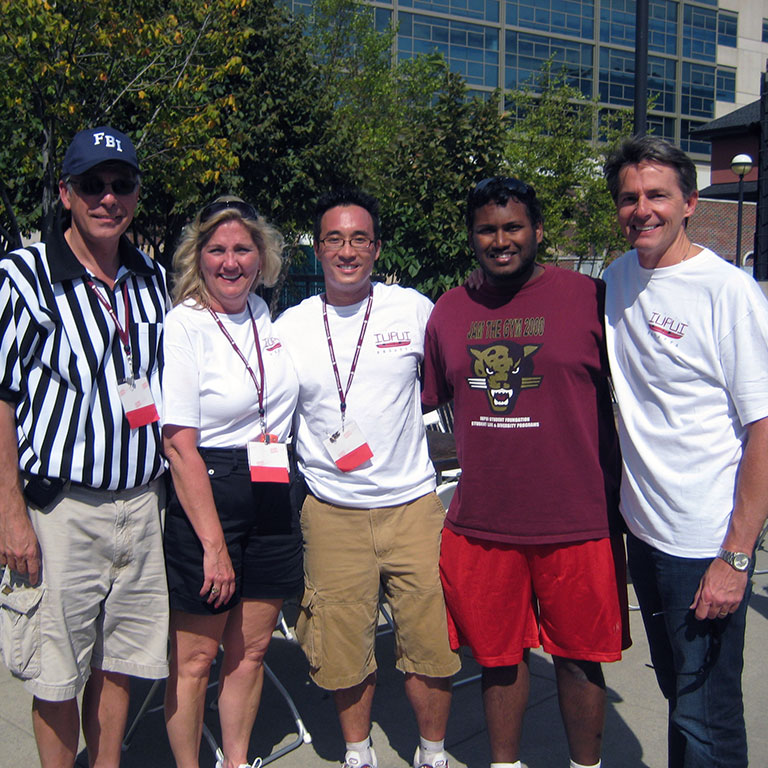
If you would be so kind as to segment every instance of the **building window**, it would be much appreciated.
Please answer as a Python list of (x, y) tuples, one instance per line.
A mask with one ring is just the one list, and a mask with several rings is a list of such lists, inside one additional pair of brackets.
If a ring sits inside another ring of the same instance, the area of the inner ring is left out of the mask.
[(647, 120), (647, 125), (648, 133), (662, 138), (674, 143), (676, 143), (675, 130), (675, 119), (671, 117), (666, 117), (649, 114)]
[(696, 121), (683, 119), (681, 122), (681, 148), (684, 152), (709, 155), (711, 151), (711, 143), (701, 139), (690, 134), (691, 129), (700, 127), (707, 123)]
[(399, 0), (399, 6), (465, 17), (480, 20), (499, 22), (499, 0)]
[(634, 52), (624, 51), (601, 47), (599, 54), (599, 97), (600, 101), (616, 105), (623, 105), (632, 106), (634, 102)]
[[(600, 42), (633, 47), (636, 42), (636, 0), (612, 0), (612, 2), (600, 4)], [(677, 22), (678, 4), (669, 0), (652, 0), (649, 4), (649, 51), (664, 53), (675, 55), (677, 51)]]
[(720, 45), (737, 48), (737, 36), (738, 14), (730, 11), (720, 10), (718, 13), (718, 25), (717, 42)]
[(683, 34), (683, 48), (682, 53), (683, 57), (714, 62), (716, 58), (717, 12), (685, 4), (684, 9)]
[(374, 17), (376, 30), (383, 33), (390, 29), (392, 18), (392, 11), (382, 8), (376, 7), (374, 10)]
[(660, 111), (675, 112), (676, 70), (676, 60), (651, 56), (648, 63), (649, 67), (648, 85), (649, 93), (654, 99), (654, 109)]
[(561, 70), (565, 70), (566, 82), (581, 91), (585, 98), (591, 98), (593, 77), (592, 56), (592, 45), (573, 42), (519, 32), (506, 31), (505, 89), (515, 90), (528, 86), (534, 86), (538, 75), (550, 57), (553, 61), (552, 72), (557, 75)]
[(673, 55), (677, 54), (677, 34), (678, 26), (677, 22), (678, 8), (678, 3), (667, 0), (649, 2), (649, 51)]
[(292, 0), (289, 5), (294, 14), (308, 16), (310, 15), (313, 7), (313, 0)]
[(768, 43), (768, 19), (763, 19), (762, 28), (762, 42)]
[(418, 54), (425, 54), (437, 51), (443, 54), (450, 69), (463, 76), (468, 86), (498, 87), (499, 56), (498, 51), (498, 30), (469, 23), (407, 13), (399, 13), (398, 47), (400, 58), (408, 58)]
[(570, 35), (594, 40), (594, 0), (508, 0), (506, 7), (506, 24), (510, 26), (553, 33)]
[(723, 67), (718, 67), (716, 74), (716, 98), (717, 100), (735, 103), (736, 79), (736, 70), (731, 68)]
[(681, 90), (682, 94), (681, 111), (684, 114), (710, 118), (714, 117), (715, 75), (715, 68), (705, 65), (700, 65), (684, 62), (683, 66), (682, 85)]
[(614, 0), (610, 3), (602, 3), (600, 9), (600, 42), (629, 46), (635, 46), (635, 35), (636, 7), (635, 0)]

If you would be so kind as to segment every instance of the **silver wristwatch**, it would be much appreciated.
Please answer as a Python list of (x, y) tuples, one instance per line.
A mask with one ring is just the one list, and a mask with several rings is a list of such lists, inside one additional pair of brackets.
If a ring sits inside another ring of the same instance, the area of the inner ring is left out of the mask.
[(726, 562), (736, 570), (742, 572), (746, 572), (749, 568), (751, 564), (751, 558), (747, 554), (740, 552), (733, 552), (720, 547), (717, 556)]

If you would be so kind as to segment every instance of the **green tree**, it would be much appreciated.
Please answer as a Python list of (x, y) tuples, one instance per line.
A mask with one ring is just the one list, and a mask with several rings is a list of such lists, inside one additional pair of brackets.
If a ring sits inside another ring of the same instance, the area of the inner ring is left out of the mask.
[(154, 253), (167, 261), (183, 225), (200, 205), (217, 193), (232, 192), (247, 197), (290, 234), (306, 224), (309, 204), (326, 174), (344, 166), (341, 143), (328, 131), (334, 107), (323, 99), (321, 78), (312, 64), (307, 39), (283, 6), (270, 0), (168, 0), (135, 0), (117, 9), (99, 0), (39, 4), (38, 0), (0, 0), (4, 22), (0, 34), (0, 60), (8, 76), (0, 86), (0, 101), (7, 111), (28, 116), (16, 123), (6, 120), (0, 128), (0, 190), (4, 203), (0, 221), (9, 234), (46, 228), (53, 214), (58, 171), (71, 135), (88, 124), (111, 123), (133, 136), (144, 170), (142, 202), (134, 224)]
[(19, 119), (0, 124), (0, 183), (6, 205), (2, 224), (27, 232), (50, 225), (56, 194), (57, 175), (66, 147), (74, 132), (87, 125), (110, 122), (133, 135), (151, 180), (181, 197), (225, 168), (236, 167), (236, 158), (212, 131), (224, 104), (207, 96), (208, 86), (238, 63), (230, 57), (209, 58), (211, 42), (217, 40), (220, 51), (233, 44), (236, 51), (243, 33), (226, 25), (241, 4), (238, 0), (209, 2), (137, 0), (118, 7), (96, 0), (53, 2), (34, 0), (0, 0), (0, 63), (5, 75), (0, 87), (0, 103), (7, 114), (19, 115)]
[(506, 169), (510, 174), (533, 185), (542, 204), (545, 221), (542, 256), (556, 261), (563, 255), (603, 259), (623, 244), (616, 223), (615, 208), (604, 181), (602, 171), (605, 148), (629, 133), (630, 112), (602, 116), (596, 101), (585, 101), (580, 91), (567, 83), (564, 73), (553, 73), (550, 63), (541, 73), (535, 85), (528, 89), (507, 94), (507, 106), (515, 118), (507, 135), (505, 150)]
[(410, 130), (412, 121), (433, 103), (437, 95), (445, 86), (447, 69), (442, 56), (434, 54), (399, 60), (394, 57), (396, 29), (391, 26), (376, 30), (374, 8), (356, 0), (316, 0), (307, 19), (307, 33), (315, 64), (322, 83), (324, 103), (333, 109), (330, 127), (332, 133), (346, 150), (346, 162), (343, 171), (350, 183), (374, 188), (387, 173), (398, 143)]
[(465, 220), (465, 199), (470, 188), (482, 178), (498, 173), (503, 165), (505, 118), (500, 114), (497, 95), (485, 101), (468, 97), (463, 79), (450, 73), (435, 105), (413, 116), (409, 130), (400, 137), (387, 174), (381, 177), (379, 193), (383, 201), (383, 223), (386, 240), (379, 267), (403, 284), (412, 286), (433, 297), (461, 283), (474, 266), (473, 255), (468, 247)]

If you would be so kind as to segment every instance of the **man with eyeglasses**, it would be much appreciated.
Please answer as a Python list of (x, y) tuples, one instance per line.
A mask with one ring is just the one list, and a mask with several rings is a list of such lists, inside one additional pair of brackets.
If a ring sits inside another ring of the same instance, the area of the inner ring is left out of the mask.
[(339, 189), (317, 201), (313, 243), (325, 277), (325, 293), (286, 311), (276, 324), (296, 366), (300, 389), (295, 421), (298, 460), (310, 490), (300, 516), (305, 543), (305, 590), (297, 631), (310, 664), (313, 680), (333, 693), (346, 746), (345, 768), (376, 768), (377, 761), (370, 737), (372, 704), (376, 678), (375, 642), (380, 584), (392, 611), (395, 626), (397, 666), (405, 675), (405, 690), (416, 717), (420, 738), (413, 766), (447, 768), (444, 740), (450, 704), (450, 677), (461, 667), (457, 655), (449, 649), (444, 602), (438, 575), (439, 542), (444, 512), (435, 494), (435, 475), (428, 453), (419, 395), (419, 369), (423, 356), (423, 338), (432, 303), (414, 290), (371, 281), (381, 246), (377, 200), (357, 190)]
[(467, 644), (482, 667), (482, 691), (493, 768), (518, 768), (522, 723), (529, 693), (528, 649), (539, 646), (552, 655), (561, 712), (569, 747), (571, 768), (599, 766), (606, 694), (601, 662), (618, 660), (628, 643), (624, 554), (618, 523), (619, 458), (608, 383), (608, 370), (601, 322), (604, 291), (601, 281), (535, 261), (543, 235), (543, 219), (534, 188), (512, 177), (493, 177), (480, 182), (468, 194), (466, 218), (469, 244), (483, 272), (478, 286), (454, 288), (439, 299), (426, 329), (423, 401), (428, 408), (454, 400), (454, 425), (461, 477), (448, 512), (442, 538), (440, 567), (448, 611), (452, 648)]
[(167, 595), (160, 520), (164, 464), (159, 450), (158, 406), (160, 401), (159, 348), (167, 298), (164, 271), (124, 236), (137, 206), (140, 170), (135, 149), (128, 136), (108, 126), (79, 131), (66, 151), (59, 186), (60, 204), (55, 225), (42, 242), (9, 253), (0, 260), (0, 562), (7, 566), (0, 587), (0, 632), (3, 660), (33, 696), (33, 724), (42, 766), (73, 766), (78, 749), (79, 727), (78, 694), (83, 691), (82, 723), (91, 765), (118, 767), (129, 700), (129, 675), (158, 679), (167, 675)]

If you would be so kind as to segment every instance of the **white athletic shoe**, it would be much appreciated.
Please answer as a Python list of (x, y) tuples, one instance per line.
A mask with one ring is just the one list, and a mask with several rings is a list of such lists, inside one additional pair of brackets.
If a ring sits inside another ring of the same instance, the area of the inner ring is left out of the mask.
[[(225, 759), (224, 754), (220, 748), (216, 750), (216, 761), (215, 768), (223, 768)], [(253, 760), (252, 763), (241, 764), (238, 768), (261, 768), (262, 763), (262, 759), (258, 757)]]
[(413, 768), (449, 768), (449, 763), (448, 756), (443, 750), (435, 755), (431, 763), (419, 763), (419, 747), (417, 747), (414, 755), (413, 764)]
[(378, 768), (377, 759), (374, 749), (370, 746), (371, 759), (369, 763), (362, 763), (358, 752), (350, 751), (346, 752), (344, 763), (342, 764), (342, 768)]

